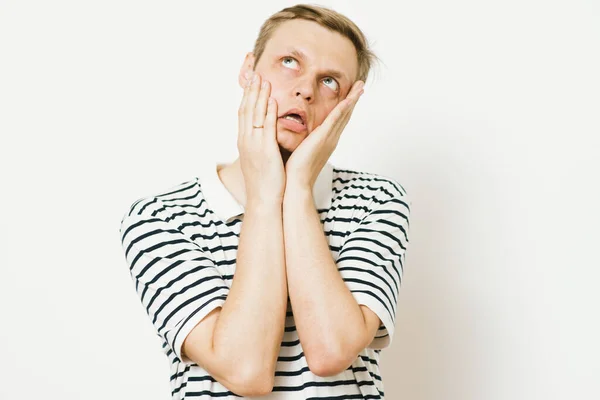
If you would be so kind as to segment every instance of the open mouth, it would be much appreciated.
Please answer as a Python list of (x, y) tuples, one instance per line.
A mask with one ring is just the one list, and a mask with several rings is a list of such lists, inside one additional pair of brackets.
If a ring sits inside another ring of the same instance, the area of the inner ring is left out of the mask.
[(289, 113), (291, 114), (287, 114), (281, 118), (294, 121), (303, 125), (305, 125), (305, 123), (302, 117), (298, 114), (294, 113)]
[(302, 133), (307, 132), (307, 128), (305, 119), (302, 114), (297, 113), (291, 112), (279, 117), (279, 122), (281, 123), (282, 127), (287, 129), (296, 133)]

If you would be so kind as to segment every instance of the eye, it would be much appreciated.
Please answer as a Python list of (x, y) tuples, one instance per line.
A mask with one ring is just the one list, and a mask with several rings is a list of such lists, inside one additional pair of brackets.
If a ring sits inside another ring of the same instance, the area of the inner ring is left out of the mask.
[(293, 63), (299, 63), (292, 57), (287, 56), (289, 57), (284, 57), (282, 60), (283, 65), (287, 67), (289, 67), (293, 65)]
[[(339, 88), (339, 86), (338, 82), (334, 79), (330, 77), (328, 77), (322, 80), (328, 86), (333, 90), (337, 92)], [(329, 86), (330, 84), (333, 86)]]

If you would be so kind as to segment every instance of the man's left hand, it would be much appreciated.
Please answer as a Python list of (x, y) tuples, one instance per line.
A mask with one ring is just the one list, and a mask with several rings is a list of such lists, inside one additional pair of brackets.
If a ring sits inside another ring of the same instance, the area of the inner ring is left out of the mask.
[(346, 98), (339, 103), (335, 107), (318, 127), (314, 129), (292, 153), (287, 161), (285, 166), (286, 172), (286, 187), (291, 184), (296, 188), (306, 189), (311, 191), (319, 174), (336, 147), (342, 132), (349, 120), (357, 101), (363, 92), (364, 82), (359, 80), (354, 83)]

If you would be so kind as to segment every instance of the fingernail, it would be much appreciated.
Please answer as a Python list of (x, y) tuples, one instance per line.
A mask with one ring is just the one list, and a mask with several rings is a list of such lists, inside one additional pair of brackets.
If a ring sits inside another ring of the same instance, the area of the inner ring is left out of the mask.
[(254, 74), (252, 77), (252, 82), (256, 82), (258, 77), (257, 74)]
[(261, 86), (263, 87), (261, 88), (266, 88), (267, 86), (267, 81), (263, 81)]

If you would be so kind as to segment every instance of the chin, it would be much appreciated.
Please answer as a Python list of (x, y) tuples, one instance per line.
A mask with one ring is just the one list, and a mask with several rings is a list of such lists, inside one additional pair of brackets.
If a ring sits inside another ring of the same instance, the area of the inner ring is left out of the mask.
[(304, 135), (300, 135), (294, 132), (292, 132), (282, 129), (277, 131), (277, 141), (280, 147), (291, 153), (301, 144), (305, 137)]

